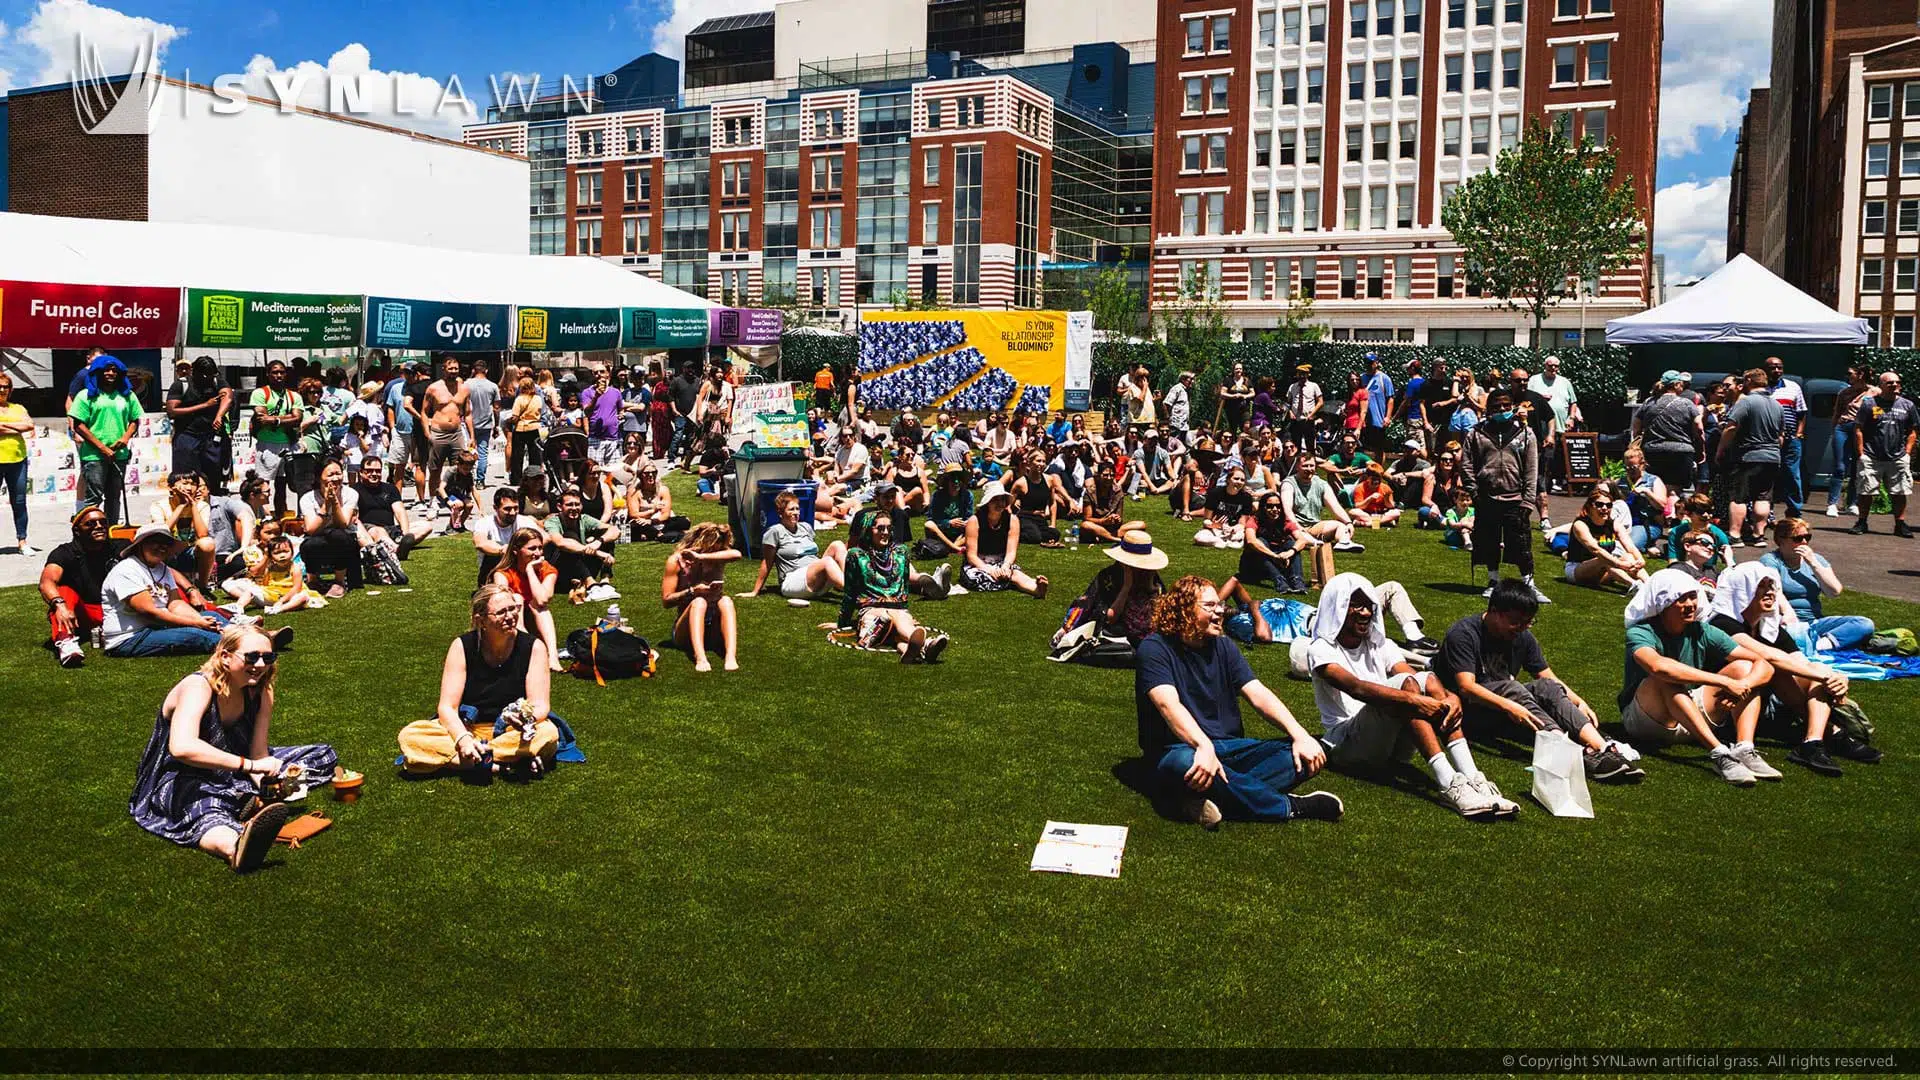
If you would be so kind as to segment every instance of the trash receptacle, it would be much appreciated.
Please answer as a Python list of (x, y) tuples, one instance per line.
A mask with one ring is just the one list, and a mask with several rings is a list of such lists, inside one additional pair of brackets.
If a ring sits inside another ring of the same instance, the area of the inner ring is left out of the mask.
[(784, 492), (792, 491), (799, 500), (800, 520), (810, 526), (814, 523), (818, 484), (812, 480), (794, 481), (760, 479), (758, 483), (756, 531), (753, 538), (764, 535), (765, 531), (780, 519), (774, 504), (777, 497)]
[[(763, 484), (776, 494), (774, 486), (806, 482), (806, 449), (759, 447), (752, 443), (744, 443), (735, 451), (733, 459), (734, 479), (728, 502), (728, 517), (737, 548), (750, 558), (756, 556), (759, 539), (765, 530), (759, 492)], [(803, 510), (806, 521), (812, 519), (812, 500), (805, 500)], [(772, 506), (770, 495), (766, 506)]]

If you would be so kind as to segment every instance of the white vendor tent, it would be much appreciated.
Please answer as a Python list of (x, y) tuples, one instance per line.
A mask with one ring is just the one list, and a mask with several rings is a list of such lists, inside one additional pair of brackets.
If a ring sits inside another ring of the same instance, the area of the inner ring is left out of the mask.
[(112, 286), (184, 287), (301, 294), (385, 296), (444, 302), (596, 308), (710, 309), (720, 305), (595, 258), (471, 253), (391, 243), (221, 225), (132, 222), (0, 213), (0, 280)]
[(1648, 311), (1607, 322), (1607, 344), (1618, 346), (1697, 343), (1868, 344), (1869, 332), (1866, 320), (1842, 315), (1782, 280), (1743, 253), (1676, 299)]

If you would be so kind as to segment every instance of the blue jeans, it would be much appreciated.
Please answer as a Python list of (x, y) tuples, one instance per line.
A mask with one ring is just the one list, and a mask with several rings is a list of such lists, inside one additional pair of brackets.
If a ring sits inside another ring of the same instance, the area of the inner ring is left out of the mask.
[(1629, 535), (1636, 549), (1644, 554), (1651, 553), (1654, 545), (1663, 539), (1665, 535), (1665, 529), (1656, 525), (1633, 525), (1631, 529)]
[[(1809, 631), (1814, 641), (1822, 646), (1840, 649), (1853, 648), (1870, 638), (1875, 631), (1875, 625), (1870, 619), (1860, 616), (1830, 616), (1812, 619)], [(1826, 645), (1826, 639), (1831, 639), (1830, 645)]]
[[(1853, 441), (1857, 426), (1856, 421), (1844, 421), (1834, 426), (1830, 450), (1830, 477), (1828, 487), (1829, 505), (1851, 505), (1857, 497), (1857, 477), (1854, 464)], [(1840, 504), (1843, 481), (1846, 481), (1846, 504)]]
[(27, 502), (29, 477), (28, 461), (0, 464), (0, 482), (4, 482), (8, 490), (16, 536), (23, 545), (26, 541), (29, 529), (28, 506)]
[(1775, 494), (1786, 505), (1788, 517), (1800, 517), (1804, 496), (1801, 470), (1804, 447), (1804, 439), (1797, 437), (1788, 436), (1783, 441), (1781, 451), (1781, 466)]
[(132, 636), (108, 648), (107, 655), (122, 658), (137, 658), (167, 655), (212, 654), (220, 638), (219, 632), (195, 627), (168, 626), (157, 628), (145, 628), (135, 631)]
[(480, 428), (476, 427), (474, 433), (474, 450), (477, 459), (475, 465), (475, 489), (485, 487), (487, 472), (490, 462), (490, 452), (495, 433), (494, 427)]
[[(1270, 739), (1215, 739), (1212, 745), (1222, 765), (1225, 782), (1217, 779), (1205, 793), (1228, 818), (1262, 821), (1284, 821), (1291, 817), (1290, 798), (1286, 795), (1300, 780), (1295, 771), (1292, 740), (1286, 738)], [(1194, 763), (1194, 749), (1182, 742), (1166, 748), (1156, 765), (1156, 772), (1166, 786), (1188, 796), (1196, 794), (1185, 782), (1184, 776)]]

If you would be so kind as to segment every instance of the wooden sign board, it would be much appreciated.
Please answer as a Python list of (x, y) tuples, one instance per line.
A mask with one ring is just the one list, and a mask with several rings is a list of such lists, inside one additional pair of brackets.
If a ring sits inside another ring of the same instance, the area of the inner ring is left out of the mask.
[(1594, 483), (1601, 479), (1601, 467), (1599, 437), (1595, 432), (1568, 432), (1562, 434), (1560, 440), (1565, 474), (1569, 484)]

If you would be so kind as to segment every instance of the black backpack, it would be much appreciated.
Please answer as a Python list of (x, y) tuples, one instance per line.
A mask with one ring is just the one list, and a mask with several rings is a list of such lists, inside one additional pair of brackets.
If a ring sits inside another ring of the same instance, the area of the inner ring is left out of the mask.
[(571, 660), (570, 671), (581, 678), (590, 677), (603, 687), (607, 678), (652, 677), (658, 657), (646, 640), (619, 629), (600, 630), (596, 628), (585, 628), (569, 633), (565, 645)]

